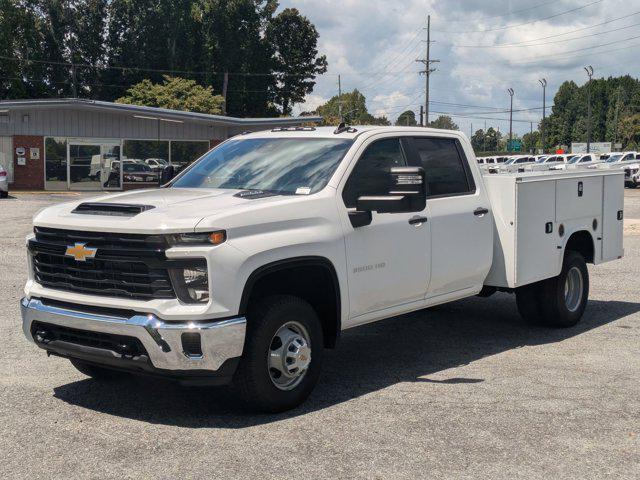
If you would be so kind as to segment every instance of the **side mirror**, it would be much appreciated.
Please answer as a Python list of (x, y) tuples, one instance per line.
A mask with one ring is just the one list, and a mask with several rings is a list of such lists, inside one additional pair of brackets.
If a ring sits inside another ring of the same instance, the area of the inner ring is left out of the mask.
[(426, 205), (426, 186), (424, 170), (420, 167), (392, 167), (389, 173), (389, 194), (380, 196), (360, 196), (355, 204), (358, 211), (384, 213), (397, 213), (418, 212), (423, 210)]

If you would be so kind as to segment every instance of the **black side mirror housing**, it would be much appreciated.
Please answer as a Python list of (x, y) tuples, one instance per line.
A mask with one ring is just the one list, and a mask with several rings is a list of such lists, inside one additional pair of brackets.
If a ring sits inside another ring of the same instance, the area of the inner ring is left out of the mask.
[(426, 203), (426, 186), (424, 170), (420, 167), (392, 167), (389, 173), (390, 186), (388, 195), (378, 196), (360, 196), (355, 204), (358, 211), (385, 213), (401, 213), (418, 212), (424, 210)]

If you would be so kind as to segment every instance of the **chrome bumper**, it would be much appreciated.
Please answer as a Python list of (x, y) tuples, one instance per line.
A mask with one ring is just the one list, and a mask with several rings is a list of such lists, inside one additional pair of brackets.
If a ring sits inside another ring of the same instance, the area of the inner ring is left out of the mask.
[[(181, 371), (195, 370), (216, 372), (225, 361), (242, 355), (246, 328), (246, 319), (242, 317), (219, 321), (201, 323), (189, 322), (166, 322), (152, 315), (139, 314), (128, 318), (82, 311), (80, 304), (77, 311), (44, 304), (41, 300), (22, 298), (21, 309), (24, 335), (31, 341), (35, 343), (31, 333), (31, 324), (35, 321), (83, 330), (135, 337), (142, 342), (154, 367), (158, 369)], [(199, 333), (201, 339), (202, 355), (193, 356), (182, 351), (182, 333)]]

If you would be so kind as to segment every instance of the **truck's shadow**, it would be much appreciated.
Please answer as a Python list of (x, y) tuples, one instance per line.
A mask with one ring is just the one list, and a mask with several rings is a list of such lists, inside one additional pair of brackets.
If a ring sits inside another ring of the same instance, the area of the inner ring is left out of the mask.
[(454, 384), (472, 384), (482, 382), (483, 378), (428, 378), (434, 373), (475, 361), (481, 358), (524, 346), (559, 342), (640, 311), (640, 303), (609, 301), (591, 301), (580, 325), (571, 329), (554, 330), (530, 327), (519, 321), (513, 296), (499, 294), (489, 299), (474, 298), (356, 328), (345, 332), (337, 350), (326, 352), (323, 376), (311, 397), (302, 407), (280, 415), (252, 415), (242, 411), (229, 388), (185, 388), (166, 382), (135, 377), (123, 383), (100, 383), (88, 379), (56, 387), (54, 396), (68, 403), (110, 414), (155, 423), (194, 428), (239, 428), (286, 419), (331, 406), (384, 388), (400, 382), (424, 382)]

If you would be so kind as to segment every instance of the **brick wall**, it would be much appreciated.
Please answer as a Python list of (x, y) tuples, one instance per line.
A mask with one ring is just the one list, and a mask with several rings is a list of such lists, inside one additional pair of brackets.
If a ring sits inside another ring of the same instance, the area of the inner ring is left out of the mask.
[[(12, 185), (12, 189), (23, 189), (44, 190), (44, 137), (40, 136), (23, 136), (17, 135), (13, 137), (13, 155), (14, 181)], [(18, 156), (15, 151), (20, 147), (24, 148), (26, 161), (25, 165), (18, 165)], [(39, 148), (39, 160), (30, 160), (30, 148)]]

